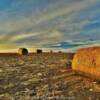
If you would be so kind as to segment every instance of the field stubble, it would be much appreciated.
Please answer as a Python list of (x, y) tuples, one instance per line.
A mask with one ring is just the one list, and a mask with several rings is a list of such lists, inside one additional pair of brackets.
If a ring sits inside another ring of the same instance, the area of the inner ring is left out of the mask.
[(42, 54), (32, 54), (28, 56), (19, 57), (17, 56), (0, 56), (0, 100), (44, 100), (88, 100), (99, 100), (100, 98), (100, 85), (96, 83), (96, 82), (92, 80), (87, 78), (83, 78), (82, 76), (78, 76), (73, 73), (71, 67), (72, 57), (73, 59), (72, 54), (60, 53), (46, 53)]

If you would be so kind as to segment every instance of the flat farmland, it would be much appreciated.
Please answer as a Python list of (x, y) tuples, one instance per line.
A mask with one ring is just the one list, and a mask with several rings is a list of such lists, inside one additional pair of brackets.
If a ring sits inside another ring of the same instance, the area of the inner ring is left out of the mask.
[(72, 71), (71, 66), (72, 61), (73, 57), (74, 54), (68, 53), (50, 53), (32, 54), (32, 53), (27, 56), (20, 56), (16, 54), (15, 54), (3, 53), (5, 54), (0, 54), (0, 100), (100, 100), (100, 86), (99, 81), (95, 81), (85, 77), (77, 75)]

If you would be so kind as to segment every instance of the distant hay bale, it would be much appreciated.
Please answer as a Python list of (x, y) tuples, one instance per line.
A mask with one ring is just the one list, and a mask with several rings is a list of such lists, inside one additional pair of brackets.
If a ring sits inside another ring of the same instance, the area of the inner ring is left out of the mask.
[(100, 47), (91, 47), (89, 48), (85, 48), (78, 50), (79, 51), (75, 54), (72, 64), (72, 68), (76, 73), (84, 75), (90, 77), (94, 79), (100, 80)]
[(18, 53), (20, 55), (28, 55), (28, 50), (25, 48), (19, 48)]
[(43, 53), (42, 52), (42, 50), (41, 49), (37, 49), (37, 54)]
[(58, 53), (62, 53), (62, 51), (58, 51)]
[(50, 53), (53, 53), (53, 50), (50, 50)]

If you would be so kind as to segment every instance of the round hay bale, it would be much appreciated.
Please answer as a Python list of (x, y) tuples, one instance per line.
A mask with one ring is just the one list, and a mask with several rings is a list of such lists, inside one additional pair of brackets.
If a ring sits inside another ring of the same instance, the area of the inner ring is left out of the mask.
[(50, 50), (50, 53), (53, 53), (53, 50)]
[(62, 51), (58, 51), (58, 53), (62, 53)]
[(99, 79), (100, 81), (100, 47), (92, 47), (88, 48), (85, 48), (78, 50), (74, 57), (72, 64), (72, 69), (77, 73), (90, 77), (94, 79)]
[(37, 49), (37, 54), (43, 53), (42, 52), (42, 50), (41, 49)]
[(25, 48), (19, 48), (18, 53), (20, 55), (28, 55), (28, 50)]

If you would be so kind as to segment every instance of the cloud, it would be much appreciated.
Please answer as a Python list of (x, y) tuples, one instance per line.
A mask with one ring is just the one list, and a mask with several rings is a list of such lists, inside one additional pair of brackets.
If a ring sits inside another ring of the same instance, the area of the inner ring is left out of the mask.
[[(1, 44), (8, 43), (8, 45), (13, 44), (19, 47), (22, 46), (34, 47), (33, 46), (33, 45), (37, 47), (43, 47), (46, 45), (53, 45), (68, 41), (77, 40), (81, 39), (83, 40), (90, 41), (87, 39), (95, 39), (95, 40), (100, 38), (99, 31), (100, 33), (100, 30), (95, 28), (91, 28), (91, 26), (89, 30), (86, 29), (89, 24), (90, 26), (94, 23), (99, 22), (99, 18), (98, 20), (94, 17), (97, 17), (100, 9), (95, 7), (100, 1), (96, 0), (41, 0), (43, 1), (37, 0), (38, 1), (31, 0), (27, 1), (21, 0), (20, 1), (18, 0), (17, 2), (13, 1), (7, 8), (1, 11), (0, 12), (1, 13), (0, 20), (0, 32), (1, 38), (0, 36), (0, 41), (3, 41), (3, 43), (0, 43)], [(85, 43), (79, 44), (82, 45), (87, 42), (83, 42)], [(76, 41), (75, 44), (78, 44)], [(96, 34), (97, 36), (94, 35)], [(34, 4), (34, 8), (33, 6)]]
[[(54, 5), (52, 1), (52, 3), (53, 5), (48, 8), (47, 7), (47, 11), (40, 11), (36, 12), (39, 14), (34, 14), (34, 12), (26, 17), (27, 16), (19, 16), (17, 19), (15, 15), (14, 17), (16, 18), (13, 18), (4, 23), (2, 23), (1, 28), (3, 30), (4, 30), (9, 33), (11, 32), (11, 33), (15, 31), (20, 31), (25, 29), (26, 30), (27, 28), (34, 27), (38, 24), (39, 24), (46, 21), (48, 22), (50, 20), (51, 22), (51, 20), (56, 18), (60, 16), (63, 16), (65, 14), (69, 16), (70, 18), (69, 14), (74, 13), (76, 13), (82, 10), (87, 8), (88, 6), (94, 3), (94, 0), (84, 0), (80, 2), (76, 0), (75, 1), (77, 2), (71, 3), (68, 5), (67, 2), (68, 1), (62, 0), (62, 4), (59, 0), (57, 3), (55, 8), (55, 3)], [(61, 4), (58, 3), (60, 2)], [(88, 4), (89, 2), (89, 5)], [(38, 26), (37, 27), (38, 29)]]
[(17, 41), (22, 39), (26, 39), (30, 37), (34, 37), (42, 33), (34, 33), (36, 34), (32, 33), (24, 34), (20, 33), (20, 34), (17, 35), (17, 34), (10, 38), (11, 43), (12, 42)]

